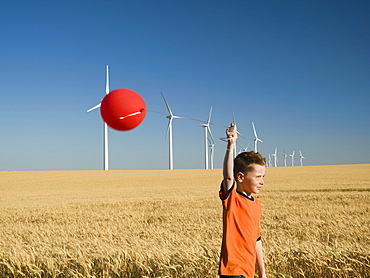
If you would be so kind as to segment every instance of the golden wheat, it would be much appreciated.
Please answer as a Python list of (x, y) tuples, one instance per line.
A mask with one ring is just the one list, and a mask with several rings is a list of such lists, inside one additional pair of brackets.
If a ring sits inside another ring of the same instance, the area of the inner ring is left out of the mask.
[[(218, 259), (221, 240), (221, 203), (218, 198), (218, 189), (221, 179), (221, 170), (135, 171), (61, 171), (39, 172), (0, 172), (0, 220), (0, 277), (217, 277)], [(258, 196), (263, 206), (262, 228), (266, 267), (270, 277), (370, 277), (370, 224), (369, 220), (370, 196), (370, 165), (341, 165), (343, 166), (281, 167), (267, 169), (266, 184)]]

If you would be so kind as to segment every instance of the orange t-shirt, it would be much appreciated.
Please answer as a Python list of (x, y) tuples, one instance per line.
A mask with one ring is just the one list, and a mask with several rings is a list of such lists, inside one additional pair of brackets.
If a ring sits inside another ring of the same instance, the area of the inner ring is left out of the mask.
[(262, 211), (260, 201), (252, 197), (249, 198), (243, 194), (236, 191), (233, 186), (228, 192), (219, 191), (223, 206), (223, 234), (220, 260), (219, 273), (221, 275), (241, 275), (253, 278), (255, 273), (256, 253), (256, 241), (260, 239), (260, 219)]

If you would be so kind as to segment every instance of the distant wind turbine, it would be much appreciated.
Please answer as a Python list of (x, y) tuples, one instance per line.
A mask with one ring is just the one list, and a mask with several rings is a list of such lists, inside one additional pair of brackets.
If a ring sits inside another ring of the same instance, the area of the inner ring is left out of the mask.
[(292, 166), (294, 166), (294, 155), (295, 151), (293, 151), (293, 153), (288, 156), (291, 156), (292, 158)]
[[(104, 121), (104, 143), (103, 141), (104, 149), (104, 155), (103, 162), (104, 170), (108, 170), (109, 166), (108, 168), (108, 127), (106, 123)], [(109, 76), (108, 65), (106, 65), (106, 95), (110, 94), (109, 93)], [(102, 105), (101, 104), (100, 102), (99, 104), (87, 110), (87, 112), (89, 112), (98, 108)]]
[(169, 139), (169, 170), (173, 170), (173, 153), (172, 134), (172, 122), (174, 118), (185, 118), (180, 116), (175, 116), (172, 112), (169, 105), (164, 96), (162, 92), (161, 93), (166, 106), (169, 113), (169, 115), (165, 117), (169, 119), (166, 136), (167, 136), (168, 133)]
[(302, 154), (301, 150), (299, 150), (300, 156), (300, 165), (303, 166), (303, 159), (305, 159), (305, 158)]
[[(232, 118), (233, 122), (237, 127), (237, 123), (236, 122), (234, 113), (232, 113)], [(236, 151), (237, 153), (236, 147), (235, 145), (234, 152), (234, 157), (238, 156), (237, 155)], [(237, 131), (237, 134), (241, 137), (245, 139), (245, 138), (241, 133)]]
[(240, 152), (238, 153), (244, 152), (248, 152), (249, 142), (246, 148), (245, 148), (241, 146), (239, 146), (240, 148)]
[(277, 167), (277, 161), (278, 163), (277, 154), (277, 148), (275, 148), (275, 153), (272, 154), (272, 155), (274, 158), (274, 167)]
[[(211, 106), (207, 122), (204, 124), (202, 124), (202, 127), (204, 127), (204, 131), (205, 149), (205, 169), (209, 169), (209, 156), (208, 151), (210, 147), (211, 164), (211, 169), (213, 169), (213, 163), (214, 147), (215, 143), (210, 127), (210, 123), (212, 111), (212, 107)], [(208, 136), (209, 134), (209, 138)]]
[(286, 168), (286, 160), (287, 154), (285, 153), (285, 149), (284, 152), (284, 165)]
[[(234, 125), (237, 126), (236, 121), (234, 116), (234, 112), (232, 115), (232, 123), (236, 124)], [(231, 139), (226, 137), (221, 137), (220, 140), (227, 142), (227, 141)], [(236, 130), (236, 133), (241, 137), (245, 139), (245, 138), (241, 133)], [(235, 145), (233, 152), (234, 157), (236, 157), (236, 147)]]
[(254, 151), (257, 152), (257, 143), (259, 140), (262, 144), (263, 142), (262, 140), (258, 138), (254, 123), (252, 122), (253, 129), (255, 138), (254, 139)]
[(269, 153), (268, 158), (269, 156), (268, 161), (268, 167), (271, 167), (272, 166), (271, 161), (271, 156)]

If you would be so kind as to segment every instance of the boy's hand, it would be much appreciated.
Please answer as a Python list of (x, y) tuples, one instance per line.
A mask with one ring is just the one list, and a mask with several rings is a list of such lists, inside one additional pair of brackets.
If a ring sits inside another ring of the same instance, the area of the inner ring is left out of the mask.
[(235, 144), (237, 139), (238, 138), (236, 125), (233, 123), (231, 123), (230, 127), (226, 129), (226, 135), (228, 139), (229, 144)]

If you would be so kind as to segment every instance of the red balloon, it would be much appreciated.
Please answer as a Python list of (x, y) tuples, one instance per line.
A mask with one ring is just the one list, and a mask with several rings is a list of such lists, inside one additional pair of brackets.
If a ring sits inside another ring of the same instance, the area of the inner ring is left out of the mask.
[(144, 119), (146, 114), (146, 105), (143, 99), (139, 94), (132, 90), (128, 89), (117, 89), (112, 91), (104, 97), (101, 103), (100, 112), (103, 119), (107, 124), (111, 128), (121, 131), (125, 131), (133, 129), (140, 125)]

